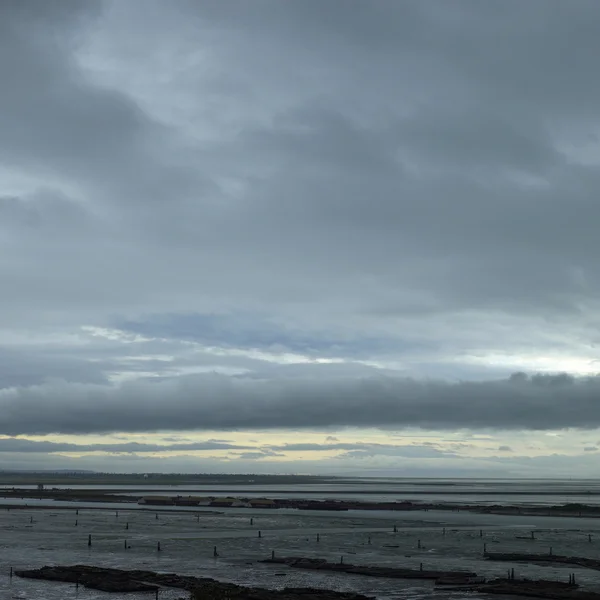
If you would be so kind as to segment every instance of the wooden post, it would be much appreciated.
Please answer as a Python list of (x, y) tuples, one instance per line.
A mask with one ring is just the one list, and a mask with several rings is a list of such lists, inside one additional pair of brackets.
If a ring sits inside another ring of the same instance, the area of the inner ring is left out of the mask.
[(423, 564), (421, 561), (420, 565), (420, 569), (418, 570), (423, 571)]
[(78, 526), (78, 520), (75, 521), (75, 526)]
[(271, 557), (272, 561), (275, 557), (275, 552), (276, 551), (272, 550)]
[(419, 538), (418, 543), (418, 549), (421, 549), (421, 541)]
[(592, 542), (592, 538), (591, 534), (588, 534), (588, 542), (592, 543), (590, 542)]
[(78, 509), (76, 509), (76, 515), (80, 514), (78, 513)]
[(213, 551), (213, 557), (218, 557), (217, 546), (214, 546)]
[(258, 532), (258, 538), (261, 538), (262, 536), (260, 529)]
[(125, 528), (127, 531), (129, 528), (129, 524), (127, 521)]
[(320, 534), (317, 533), (316, 537), (316, 541), (319, 542), (320, 542)]
[(371, 537), (369, 534), (368, 539), (368, 545), (371, 545)]
[(515, 575), (514, 568), (512, 568), (511, 571), (511, 580), (515, 581)]
[(92, 544), (92, 536), (90, 533), (88, 536), (88, 546), (89, 548)]
[(34, 523), (33, 522), (33, 516), (30, 516), (30, 524)]
[(158, 520), (159, 519), (158, 514), (159, 513), (155, 513), (155, 520)]
[(156, 595), (155, 594), (155, 599), (158, 600), (159, 594), (159, 589), (158, 587), (155, 591)]
[(340, 558), (340, 564), (343, 564), (344, 559), (343, 554)]
[(394, 533), (397, 533), (397, 527), (398, 526), (394, 525), (393, 530)]
[(482, 538), (483, 536), (483, 530), (480, 529), (479, 533), (479, 537)]
[(14, 577), (13, 576), (13, 568), (11, 565), (10, 570), (10, 578)]
[(161, 550), (161, 545), (160, 540), (157, 544), (157, 551), (160, 552)]
[(125, 538), (124, 543), (124, 548), (127, 549), (127, 541)]
[(250, 521), (250, 525), (253, 525), (253, 518), (251, 518)]
[(483, 546), (483, 551), (484, 555), (486, 554), (487, 546), (487, 545), (485, 542)]
[(443, 531), (443, 536), (447, 535), (446, 534), (446, 529), (444, 526)]
[(534, 531), (531, 531), (531, 540), (535, 540), (535, 535)]

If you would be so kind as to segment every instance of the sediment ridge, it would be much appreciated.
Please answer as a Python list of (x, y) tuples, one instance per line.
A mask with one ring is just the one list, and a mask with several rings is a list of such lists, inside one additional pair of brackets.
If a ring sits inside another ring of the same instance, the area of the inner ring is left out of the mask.
[(198, 597), (216, 600), (372, 600), (372, 598), (359, 594), (309, 588), (287, 588), (279, 590), (241, 586), (217, 581), (213, 579), (173, 574), (166, 574), (140, 570), (125, 570), (82, 565), (72, 566), (45, 566), (39, 569), (16, 571), (17, 576), (24, 578), (71, 583), (100, 591), (117, 593), (130, 592), (155, 592), (164, 587), (179, 589), (192, 593)]
[(525, 562), (539, 564), (562, 564), (587, 568), (595, 570), (600, 570), (600, 560), (583, 557), (573, 557), (560, 555), (550, 554), (514, 553), (491, 553), (485, 552), (484, 559), (495, 561), (520, 562)]
[[(17, 577), (70, 583), (106, 592), (156, 592), (162, 588), (173, 588), (191, 592), (196, 598), (210, 598), (214, 600), (374, 600), (361, 594), (338, 592), (330, 590), (307, 588), (286, 588), (279, 590), (242, 586), (199, 577), (159, 573), (141, 570), (125, 570), (82, 565), (68, 566), (46, 566), (39, 569), (15, 571)], [(411, 569), (331, 563), (325, 560), (302, 557), (269, 558), (259, 562), (286, 565), (291, 567), (377, 577), (433, 580), (437, 586), (446, 586), (454, 589), (481, 593), (543, 598), (551, 600), (600, 600), (600, 593), (581, 590), (571, 577), (568, 583), (559, 581), (516, 579), (512, 576), (488, 580), (472, 572)]]
[(574, 503), (550, 506), (488, 505), (446, 502), (421, 502), (407, 500), (388, 502), (378, 502), (366, 500), (329, 500), (232, 496), (223, 497), (205, 496), (147, 496), (137, 488), (135, 495), (128, 495), (111, 490), (83, 489), (43, 489), (39, 490), (12, 488), (0, 489), (0, 497), (13, 500), (18, 499), (25, 501), (29, 499), (74, 502), (138, 504), (147, 507), (182, 507), (245, 508), (266, 510), (281, 509), (293, 509), (323, 511), (341, 511), (356, 510), (379, 511), (437, 511), (466, 512), (518, 516), (546, 516), (600, 518), (600, 505), (589, 505)]
[(281, 564), (294, 568), (326, 571), (375, 577), (434, 580), (436, 586), (444, 586), (462, 590), (484, 593), (543, 598), (554, 600), (600, 600), (600, 593), (579, 590), (574, 578), (571, 574), (568, 582), (541, 580), (518, 579), (514, 577), (514, 571), (505, 578), (498, 578), (487, 580), (473, 572), (461, 571), (445, 571), (425, 569), (415, 569), (377, 566), (366, 566), (328, 562), (327, 560), (303, 557), (275, 557), (260, 561), (264, 563)]

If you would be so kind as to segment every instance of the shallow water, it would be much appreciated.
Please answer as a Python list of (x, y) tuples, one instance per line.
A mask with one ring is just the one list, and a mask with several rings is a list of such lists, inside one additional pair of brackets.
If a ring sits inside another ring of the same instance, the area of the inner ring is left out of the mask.
[[(217, 485), (213, 484), (203, 485), (184, 484), (180, 485), (153, 485), (149, 479), (147, 485), (57, 485), (51, 487), (77, 489), (120, 490), (124, 493), (162, 495), (190, 494), (199, 495), (242, 495), (247, 497), (268, 496), (321, 499), (332, 498), (353, 500), (388, 501), (408, 500), (430, 502), (453, 502), (491, 504), (553, 505), (567, 503), (600, 504), (600, 480), (522, 480), (456, 479), (451, 480), (429, 479), (351, 479), (324, 483), (288, 484), (259, 484), (253, 485), (229, 484)], [(33, 489), (35, 485), (24, 485), (19, 487)], [(5, 485), (0, 487), (13, 487)]]
[[(0, 511), (0, 598), (16, 598), (32, 600), (126, 598), (133, 600), (148, 598), (147, 594), (111, 595), (63, 584), (9, 578), (10, 568), (32, 568), (50, 564), (86, 564), (124, 568), (139, 568), (209, 577), (241, 584), (269, 587), (308, 586), (360, 592), (384, 599), (403, 598), (418, 600), (435, 596), (441, 598), (462, 598), (464, 593), (435, 590), (430, 582), (378, 579), (340, 574), (312, 572), (254, 563), (275, 551), (277, 555), (304, 555), (338, 561), (342, 555), (347, 563), (399, 566), (432, 568), (473, 570), (484, 576), (504, 575), (513, 566), (517, 576), (567, 580), (569, 573), (575, 572), (581, 586), (600, 586), (600, 572), (564, 567), (544, 567), (483, 561), (483, 542), (492, 551), (545, 552), (552, 546), (554, 553), (596, 557), (600, 548), (600, 520), (571, 518), (521, 517), (433, 511), (404, 513), (357, 511), (336, 514), (310, 511), (254, 511), (230, 509), (220, 514), (204, 514), (198, 517), (193, 509), (184, 512), (128, 510), (94, 510), (79, 508), (79, 515), (75, 515), (75, 505), (68, 510), (44, 509), (16, 509)], [(160, 597), (167, 600), (186, 596), (182, 591), (162, 591)], [(536, 540), (515, 539), (517, 535), (528, 535), (534, 529)], [(220, 557), (213, 559), (213, 548), (216, 544)], [(87, 547), (88, 534), (92, 534), (92, 548)], [(594, 534), (592, 544), (588, 540), (588, 533)], [(163, 551), (157, 552), (158, 540)], [(392, 533), (395, 524), (399, 533)], [(124, 549), (125, 539), (130, 549)]]

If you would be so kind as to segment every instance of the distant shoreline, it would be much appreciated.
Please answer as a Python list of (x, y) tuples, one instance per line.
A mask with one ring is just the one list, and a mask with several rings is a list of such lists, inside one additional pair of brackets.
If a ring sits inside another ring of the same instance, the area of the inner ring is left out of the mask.
[[(455, 512), (465, 512), (488, 515), (600, 518), (600, 505), (569, 503), (542, 506), (498, 504), (490, 505), (460, 502), (380, 501), (340, 499), (321, 499), (278, 497), (276, 491), (272, 496), (259, 498), (245, 496), (243, 492), (237, 496), (218, 490), (220, 497), (208, 496), (175, 495), (149, 496), (145, 493), (152, 489), (134, 490), (134, 495), (122, 495), (123, 489), (114, 494), (112, 490), (84, 489), (48, 489), (38, 490), (30, 489), (0, 489), (0, 498), (17, 502), (0, 502), (0, 508), (11, 509), (34, 508), (67, 509), (71, 507), (54, 503), (58, 501), (72, 503), (73, 510), (81, 503), (113, 504), (121, 509), (123, 504), (135, 506), (137, 510), (157, 511), (164, 507), (171, 511), (181, 508), (187, 512), (191, 509), (200, 512), (211, 512), (233, 509), (242, 509), (264, 511), (275, 511), (279, 509), (295, 509), (309, 511), (343, 512), (356, 510), (369, 511), (390, 511), (399, 513), (436, 511)], [(109, 506), (94, 507), (101, 510), (112, 510)]]

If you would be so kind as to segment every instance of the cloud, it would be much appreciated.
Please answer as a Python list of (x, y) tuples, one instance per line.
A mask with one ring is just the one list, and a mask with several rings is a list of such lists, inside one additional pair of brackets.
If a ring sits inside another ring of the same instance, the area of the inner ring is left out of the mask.
[(510, 446), (504, 445), (502, 445), (498, 447), (498, 451), (503, 452), (513, 452), (512, 448)]
[(6, 438), (0, 438), (0, 452), (23, 453), (87, 452), (130, 453), (149, 453), (179, 451), (232, 450), (248, 449), (253, 447), (214, 440), (200, 442), (161, 444), (155, 444), (134, 442), (118, 443), (105, 443), (87, 444), (47, 441), (40, 441), (11, 437)]
[(598, 451), (598, 447), (594, 446), (586, 446), (585, 448), (584, 446), (584, 451), (587, 452), (596, 452)]
[[(598, 427), (598, 336), (600, 181), (598, 173), (600, 90), (594, 59), (600, 49), (596, 28), (600, 7), (594, 0), (505, 0), (503, 9), (473, 0), (353, 1), (347, 10), (322, 0), (198, 2), (36, 0), (0, 3), (0, 238), (0, 431), (7, 434), (299, 429), (289, 444), (305, 444), (304, 433), (334, 428), (543, 430)], [(541, 374), (510, 377), (515, 370)]]
[(600, 377), (578, 379), (567, 375), (540, 375), (531, 377), (521, 374), (499, 381), (449, 383), (385, 377), (259, 380), (213, 374), (171, 378), (157, 382), (135, 380), (112, 386), (60, 383), (22, 388), (11, 388), (0, 391), (0, 432), (8, 435), (62, 433), (76, 434), (127, 431), (131, 432), (173, 430), (241, 430), (285, 428), (298, 429), (355, 426), (388, 428), (415, 427), (437, 429), (476, 428), (549, 430), (573, 427), (592, 428), (600, 425), (600, 411), (595, 400), (600, 388)]

